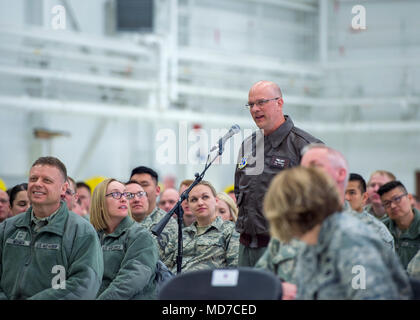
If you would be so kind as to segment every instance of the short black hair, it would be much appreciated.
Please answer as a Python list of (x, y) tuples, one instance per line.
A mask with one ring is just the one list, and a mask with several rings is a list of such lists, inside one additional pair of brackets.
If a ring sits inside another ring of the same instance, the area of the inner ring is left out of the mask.
[(406, 194), (407, 192), (407, 191), (405, 187), (400, 181), (396, 180), (392, 181), (391, 181), (383, 185), (378, 189), (377, 193), (381, 196), (386, 193), (398, 187), (400, 187)]
[(17, 195), (20, 191), (27, 191), (28, 187), (28, 183), (23, 183), (16, 185), (8, 190), (10, 206), (13, 207), (13, 202), (15, 199)]
[(89, 185), (82, 181), (80, 181), (76, 183), (76, 190), (77, 188), (81, 188), (83, 187), (89, 190), (90, 193), (91, 191), (91, 189)]
[(136, 174), (148, 174), (152, 177), (155, 182), (156, 186), (158, 183), (158, 176), (157, 172), (150, 168), (145, 166), (140, 166), (133, 169), (130, 176), (130, 180)]
[(356, 173), (350, 173), (349, 180), (350, 181), (359, 181), (359, 188), (362, 194), (366, 192), (366, 183), (363, 177), (360, 175)]

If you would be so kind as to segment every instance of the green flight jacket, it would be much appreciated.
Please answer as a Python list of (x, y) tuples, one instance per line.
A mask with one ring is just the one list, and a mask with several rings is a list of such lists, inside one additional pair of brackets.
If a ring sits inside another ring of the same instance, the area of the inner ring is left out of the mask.
[(90, 223), (73, 212), (68, 211), (66, 203), (61, 201), (60, 207), (56, 214), (49, 223), (41, 228), (38, 233), (34, 233), (31, 227), (31, 207), (25, 212), (5, 220), (0, 225), (0, 299), (40, 299), (44, 300), (67, 299), (95, 299), (97, 293), (100, 286), (103, 273), (103, 261), (99, 242), (96, 232)]
[(408, 265), (411, 260), (416, 254), (420, 249), (420, 212), (415, 208), (413, 208), (414, 214), (414, 218), (408, 229), (404, 231), (398, 237), (397, 227), (394, 221), (392, 221), (389, 217), (382, 222), (387, 226), (394, 238), (395, 242), (395, 250), (399, 257), (405, 269), (407, 269)]
[(156, 267), (159, 257), (157, 245), (155, 240), (146, 228), (144, 228), (127, 216), (120, 223), (113, 233), (107, 235), (102, 229), (98, 234), (102, 247), (104, 263), (104, 274), (101, 287), (96, 298), (102, 300), (107, 299), (118, 300), (122, 299), (127, 300), (152, 299), (156, 299)]

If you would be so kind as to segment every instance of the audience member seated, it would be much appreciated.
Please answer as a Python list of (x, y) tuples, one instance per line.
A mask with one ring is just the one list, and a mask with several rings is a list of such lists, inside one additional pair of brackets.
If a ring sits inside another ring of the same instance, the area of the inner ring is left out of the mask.
[(223, 192), (221, 192), (217, 194), (217, 200), (218, 198), (217, 204), (216, 211), (217, 209), (217, 214), (224, 220), (235, 222), (236, 222), (238, 214), (238, 209), (236, 204), (233, 199)]
[[(348, 165), (346, 159), (340, 152), (322, 144), (308, 144), (302, 151), (301, 165), (304, 167), (316, 167), (323, 171), (333, 179), (339, 192), (341, 205), (346, 213), (352, 215), (367, 224), (371, 230), (373, 235), (377, 235), (387, 247), (394, 250), (394, 241), (392, 236), (384, 224), (372, 216), (365, 212), (360, 213), (353, 211), (348, 203), (345, 199), (345, 192), (348, 179)], [(256, 264), (256, 267), (266, 269), (271, 271), (278, 275), (284, 281), (293, 283), (297, 257), (303, 245), (299, 240), (293, 239), (288, 243), (281, 243), (275, 238), (271, 238), (269, 244), (268, 248)]]
[(158, 207), (166, 212), (168, 212), (172, 209), (179, 199), (179, 194), (177, 190), (173, 188), (170, 188), (166, 189), (160, 194), (158, 203)]
[(22, 299), (49, 300), (68, 299), (72, 300), (89, 299), (95, 299), (100, 286), (103, 273), (103, 261), (100, 245), (97, 234), (91, 224), (74, 213), (69, 211), (66, 204), (61, 197), (67, 189), (67, 173), (65, 165), (58, 159), (53, 157), (41, 157), (34, 162), (29, 172), (28, 195), (31, 205), (25, 213), (17, 215), (5, 220), (0, 226), (0, 299)]
[(69, 210), (83, 217), (87, 214), (82, 208), (80, 203), (78, 201), (78, 195), (76, 189), (76, 182), (69, 175), (67, 181), (68, 182), (68, 186), (66, 191), (63, 197), (63, 199), (67, 204)]
[[(147, 194), (148, 204), (148, 210), (145, 218), (141, 221), (141, 225), (150, 231), (150, 230), (166, 216), (166, 212), (161, 209), (157, 206), (156, 199), (161, 191), (158, 182), (158, 176), (157, 172), (150, 168), (144, 166), (140, 166), (133, 169), (130, 176), (130, 181), (134, 181), (138, 182)], [(160, 235), (156, 239), (158, 243), (160, 258), (163, 262), (166, 261), (166, 257), (164, 253), (164, 249), (169, 241), (172, 239), (177, 239), (178, 235), (178, 224), (174, 219), (170, 219)]]
[(364, 212), (364, 207), (366, 204), (368, 196), (366, 189), (366, 183), (363, 177), (356, 173), (350, 173), (350, 175), (345, 192), (345, 199), (349, 204), (354, 211), (360, 213)]
[(409, 299), (412, 295), (409, 279), (397, 257), (392, 251), (387, 249), (381, 240), (376, 236), (372, 236), (372, 231), (366, 224), (352, 216), (341, 212), (343, 201), (336, 184), (325, 172), (317, 168), (297, 167), (280, 172), (272, 181), (264, 201), (264, 210), (269, 222), (271, 236), (277, 238), (286, 243), (295, 237), (305, 243), (298, 257), (295, 274), (297, 287), (297, 299), (376, 299)]
[(420, 249), (420, 212), (416, 209), (411, 207), (411, 194), (408, 193), (404, 185), (400, 181), (396, 180), (382, 185), (377, 191), (381, 198), (382, 203), (388, 217), (384, 222), (393, 236), (395, 241), (395, 249), (404, 267), (406, 269), (410, 261)]
[(11, 215), (14, 216), (20, 213), (24, 212), (29, 208), (30, 204), (27, 191), (28, 184), (26, 183), (22, 183), (17, 185), (12, 188), (11, 189), (9, 193), (10, 197)]
[(156, 298), (156, 284), (155, 277), (158, 258), (158, 250), (155, 241), (148, 231), (135, 222), (131, 217), (128, 200), (133, 194), (126, 192), (124, 184), (114, 179), (107, 179), (99, 184), (93, 192), (90, 216), (91, 223), (97, 231), (102, 248), (104, 264), (104, 272), (101, 286), (98, 293), (97, 300), (113, 300), (152, 299)]
[(365, 181), (362, 176), (352, 173), (350, 176), (348, 184), (346, 188), (345, 196), (346, 202), (344, 205), (344, 210), (360, 219), (372, 227), (375, 231), (383, 240), (386, 245), (393, 250), (395, 250), (395, 242), (393, 237), (386, 226), (384, 225), (383, 220), (378, 219), (366, 211), (364, 205), (367, 198), (366, 185)]
[(79, 201), (83, 211), (88, 215), (90, 211), (91, 199), (91, 188), (84, 182), (80, 181), (76, 183), (76, 188), (78, 196)]
[(146, 218), (149, 206), (148, 200), (147, 198), (147, 194), (139, 183), (135, 181), (130, 181), (125, 184), (126, 188), (126, 192), (130, 193), (132, 195), (129, 199), (130, 210), (133, 218), (136, 222), (142, 222)]
[[(201, 181), (191, 190), (188, 200), (188, 204), (190, 209), (196, 217), (196, 221), (189, 226), (183, 229), (183, 247), (182, 272), (195, 270), (236, 267), (238, 263), (239, 235), (235, 230), (235, 225), (230, 221), (223, 221), (216, 213), (216, 192), (213, 186), (207, 181)], [(174, 274), (177, 270), (176, 259), (178, 252), (178, 241), (174, 238), (165, 249), (168, 259), (165, 263)]]

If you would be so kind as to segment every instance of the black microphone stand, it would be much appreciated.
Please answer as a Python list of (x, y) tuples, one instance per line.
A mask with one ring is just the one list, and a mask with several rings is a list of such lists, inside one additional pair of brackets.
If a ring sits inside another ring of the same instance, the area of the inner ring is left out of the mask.
[(183, 211), (181, 203), (188, 198), (189, 193), (193, 187), (203, 180), (204, 175), (207, 170), (216, 159), (222, 154), (224, 150), (224, 146), (221, 140), (219, 142), (219, 149), (217, 155), (209, 162), (211, 151), (208, 155), (206, 164), (204, 169), (201, 174), (195, 172), (195, 179), (191, 185), (181, 194), (179, 199), (175, 206), (151, 229), (152, 233), (158, 237), (159, 237), (166, 225), (172, 217), (173, 213), (177, 215), (178, 229), (178, 254), (176, 258), (177, 268), (177, 274), (181, 273), (183, 250), (183, 237), (182, 233), (183, 219)]

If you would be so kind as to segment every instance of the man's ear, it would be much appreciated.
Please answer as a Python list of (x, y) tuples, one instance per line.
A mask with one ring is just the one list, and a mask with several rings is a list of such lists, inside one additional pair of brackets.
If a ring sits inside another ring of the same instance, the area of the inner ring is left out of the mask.
[(338, 174), (337, 178), (339, 183), (344, 183), (342, 182), (346, 181), (347, 177), (347, 172), (345, 168), (339, 168), (338, 170)]
[(277, 104), (282, 111), (283, 106), (283, 102), (284, 103), (282, 98), (281, 98), (277, 100)]
[(155, 191), (156, 189), (156, 196), (159, 196), (160, 195), (160, 191), (161, 189), (159, 185), (157, 185)]
[(408, 193), (407, 196), (409, 200), (412, 205), (416, 202), (414, 201), (413, 200), (413, 195), (410, 193)]
[(62, 197), (65, 196), (66, 191), (68, 187), (68, 182), (66, 182), (62, 185), (61, 190), (61, 195)]

